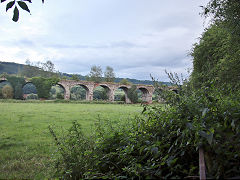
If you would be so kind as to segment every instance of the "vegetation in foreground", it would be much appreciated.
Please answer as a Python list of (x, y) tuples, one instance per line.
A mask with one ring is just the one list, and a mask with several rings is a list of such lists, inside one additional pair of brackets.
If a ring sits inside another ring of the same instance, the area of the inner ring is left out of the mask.
[(55, 129), (57, 134), (62, 133), (71, 126), (72, 121), (75, 121), (81, 125), (83, 133), (89, 135), (93, 131), (93, 127), (96, 122), (106, 121), (110, 121), (113, 123), (120, 122), (124, 123), (131, 119), (142, 111), (142, 107), (138, 105), (97, 104), (93, 104), (47, 103), (43, 101), (38, 101), (22, 103), (24, 101), (5, 101), (0, 101), (0, 179), (11, 179), (15, 178), (20, 179), (33, 179), (47, 177), (51, 177), (54, 171), (52, 154), (56, 148), (53, 143), (48, 128), (49, 125)]
[(193, 58), (193, 72), (190, 77), (190, 80), (179, 83), (179, 78), (169, 74), (173, 84), (178, 85), (178, 95), (171, 92), (165, 92), (162, 86), (160, 94), (166, 103), (165, 108), (154, 106), (146, 106), (143, 112), (143, 116), (136, 118), (133, 122), (126, 125), (99, 124), (90, 139), (84, 135), (81, 128), (78, 123), (74, 123), (64, 137), (56, 135), (54, 128), (49, 129), (55, 141), (58, 150), (55, 157), (55, 177), (67, 179), (91, 178), (144, 179), (155, 179), (184, 178), (199, 177), (198, 152), (200, 148), (204, 151), (207, 178), (218, 179), (224, 179), (231, 178), (238, 179), (240, 174), (240, 93), (239, 89), (240, 85), (240, 73), (239, 69), (240, 59), (240, 24), (240, 1), (234, 0), (210, 0), (208, 4), (204, 9), (204, 15), (211, 17), (212, 23), (204, 32), (199, 42), (194, 45), (191, 55)]

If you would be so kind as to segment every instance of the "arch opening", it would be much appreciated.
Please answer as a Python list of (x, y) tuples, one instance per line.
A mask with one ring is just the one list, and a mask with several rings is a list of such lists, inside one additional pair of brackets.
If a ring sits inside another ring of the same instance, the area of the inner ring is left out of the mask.
[(147, 98), (149, 94), (149, 91), (145, 88), (141, 87), (137, 89), (138, 99), (139, 102), (148, 102), (148, 99)]
[(64, 87), (60, 84), (55, 84), (57, 85), (52, 86), (49, 93), (49, 99), (54, 99), (52, 100), (57, 99), (64, 99), (65, 91)]
[(94, 87), (93, 94), (93, 100), (98, 100), (96, 101), (102, 100), (104, 101), (109, 100), (110, 94), (110, 88), (108, 86), (102, 85), (97, 86), (95, 89)]
[(26, 99), (38, 99), (38, 96), (36, 87), (33, 83), (29, 82), (25, 84), (24, 84), (22, 88), (23, 98)]
[(126, 103), (131, 103), (130, 100), (127, 95), (128, 89), (127, 87), (122, 86), (120, 87), (119, 88), (115, 90), (114, 99), (114, 101), (124, 101)]
[(89, 89), (86, 86), (82, 85), (74, 85), (70, 90), (70, 99), (73, 100), (88, 100), (89, 93)]

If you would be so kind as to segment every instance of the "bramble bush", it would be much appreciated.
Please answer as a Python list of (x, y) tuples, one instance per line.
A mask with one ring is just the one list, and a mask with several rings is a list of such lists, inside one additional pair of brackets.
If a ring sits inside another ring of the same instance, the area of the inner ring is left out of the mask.
[[(165, 100), (166, 105), (144, 105), (142, 113), (134, 119), (126, 123), (115, 123), (108, 121), (99, 120), (91, 136), (85, 136), (79, 125), (75, 121), (66, 135), (58, 137), (52, 128), (49, 129), (55, 140), (58, 150), (55, 155), (56, 169), (55, 177), (70, 178), (110, 178), (125, 179), (134, 178), (145, 179), (184, 178), (192, 176), (198, 176), (199, 170), (198, 163), (198, 151), (201, 146), (204, 150), (205, 162), (207, 169), (207, 178), (229, 178), (238, 176), (240, 173), (240, 141), (239, 137), (240, 117), (240, 91), (232, 91), (231, 88), (222, 90), (215, 88), (215, 82), (209, 82), (208, 85), (198, 89), (193, 89), (191, 83), (187, 82), (180, 83), (177, 79), (174, 84), (178, 85), (178, 93), (165, 90), (161, 87), (156, 87), (161, 90), (159, 95)], [(226, 96), (226, 90), (229, 94)]]

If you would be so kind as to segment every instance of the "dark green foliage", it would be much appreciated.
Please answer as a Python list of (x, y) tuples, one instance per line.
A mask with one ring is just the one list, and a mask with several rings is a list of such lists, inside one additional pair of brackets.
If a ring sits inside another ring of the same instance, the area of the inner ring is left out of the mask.
[(205, 15), (207, 17), (211, 17), (211, 18), (214, 24), (215, 23), (223, 22), (225, 27), (229, 30), (229, 32), (238, 36), (240, 36), (240, 1), (238, 0), (210, 0), (210, 1), (206, 7), (204, 7), (204, 10), (203, 15)]
[(193, 60), (193, 65), (192, 82), (196, 88), (201, 88), (199, 87), (204, 86), (213, 81), (217, 82), (215, 83), (216, 87), (222, 88), (226, 88), (226, 86), (230, 86), (235, 89), (238, 89), (240, 84), (239, 82), (240, 73), (239, 69), (240, 69), (240, 44), (234, 44), (233, 41), (238, 40), (235, 38), (234, 40), (232, 35), (221, 25), (213, 25), (204, 32), (199, 42), (200, 43), (195, 44), (193, 48), (192, 54)]
[[(15, 1), (15, 0), (13, 1), (9, 1), (6, 6), (6, 11), (7, 11), (14, 6), (15, 7), (13, 12), (13, 16), (12, 20), (15, 22), (17, 22), (19, 18), (19, 13), (18, 6), (23, 10), (24, 10), (30, 13), (30, 11), (27, 4), (23, 1), (22, 0), (20, 1)], [(32, 1), (30, 0), (24, 0), (30, 3), (32, 3)], [(1, 0), (1, 4), (2, 3), (8, 0)], [(44, 3), (44, 0), (42, 0), (42, 3)], [(17, 5), (16, 3), (17, 2)]]
[(122, 79), (119, 83), (125, 85), (131, 85), (132, 83), (126, 79)]
[(132, 85), (132, 86), (129, 90), (128, 88), (127, 95), (129, 99), (130, 99), (132, 103), (137, 103), (138, 101), (138, 95), (136, 85)]
[(38, 94), (38, 97), (41, 98), (49, 98), (50, 93), (49, 93), (52, 86), (57, 84), (59, 80), (58, 78), (49, 78), (37, 77), (33, 77), (31, 80), (31, 81), (35, 86), (37, 90)]
[(37, 94), (37, 91), (35, 86), (31, 83), (28, 83), (24, 85), (23, 88), (23, 94), (29, 94), (34, 93), (32, 94)]
[(21, 85), (20, 83), (16, 85), (14, 91), (14, 98), (17, 99), (23, 99), (23, 94), (22, 87), (22, 83)]
[(82, 134), (81, 128), (79, 124), (75, 122), (73, 122), (73, 126), (71, 127), (66, 135), (66, 137), (61, 137), (59, 138), (53, 130), (53, 128), (49, 126), (50, 133), (51, 133), (54, 139), (56, 144), (58, 147), (58, 151), (57, 151), (60, 156), (57, 155), (58, 158), (56, 160), (57, 162), (56, 167), (57, 171), (55, 176), (60, 176), (65, 179), (79, 179), (84, 177), (84, 173), (88, 171), (90, 169), (92, 169), (91, 166), (94, 166), (94, 158), (92, 153), (94, 150), (94, 141), (92, 141)]
[(26, 96), (26, 100), (37, 100), (38, 99), (38, 95), (36, 94), (30, 93), (32, 94), (29, 94)]
[(80, 79), (78, 75), (77, 74), (73, 74), (71, 78), (72, 80), (79, 81)]
[[(203, 147), (205, 154), (205, 159), (207, 167), (207, 177), (212, 178), (228, 178), (237, 176), (240, 172), (239, 163), (240, 149), (239, 131), (240, 125), (240, 93), (233, 93), (229, 90), (229, 96), (224, 96), (221, 91), (215, 89), (214, 83), (208, 87), (197, 90), (193, 90), (189, 84), (180, 86), (178, 94), (172, 92), (163, 90), (162, 94), (162, 98), (166, 98), (167, 103), (164, 107), (160, 106), (144, 106), (143, 115), (126, 124), (117, 124), (107, 121), (106, 122), (100, 121), (96, 124), (96, 129), (91, 137), (88, 138), (82, 134), (80, 129), (75, 123), (69, 131), (75, 135), (67, 135), (59, 141), (58, 137), (54, 135), (60, 153), (56, 162), (58, 165), (56, 171), (58, 177), (85, 178), (123, 178), (127, 179), (136, 178), (144, 179), (185, 178), (191, 176), (198, 176), (198, 151), (199, 147)], [(60, 152), (65, 149), (64, 153)]]
[(57, 93), (56, 98), (59, 99), (64, 99), (64, 97), (62, 93)]
[(13, 89), (14, 93), (14, 98), (17, 99), (22, 99), (23, 92), (22, 91), (22, 87), (23, 87), (25, 83), (25, 79), (22, 77), (13, 76), (7, 75), (7, 77), (6, 77), (8, 82), (10, 83)]
[(16, 74), (20, 73), (24, 65), (10, 62), (0, 62), (0, 74), (3, 74), (5, 72), (8, 74)]
[(72, 87), (70, 91), (71, 93), (71, 99), (74, 100), (85, 100), (86, 98), (86, 90), (81, 86), (76, 86)]
[(96, 100), (107, 100), (108, 98), (108, 89), (106, 88), (100, 87), (96, 87), (98, 88), (94, 89), (93, 94), (93, 99)]

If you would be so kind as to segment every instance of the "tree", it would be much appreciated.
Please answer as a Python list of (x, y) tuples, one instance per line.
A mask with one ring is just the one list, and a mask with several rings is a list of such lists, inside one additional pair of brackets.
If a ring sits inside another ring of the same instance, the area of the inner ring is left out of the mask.
[(130, 89), (129, 88), (127, 92), (127, 96), (131, 101), (133, 103), (137, 103), (138, 102), (138, 98), (137, 89), (136, 85), (133, 85)]
[(71, 78), (72, 80), (79, 81), (80, 80), (77, 74), (73, 74)]
[(240, 36), (240, 1), (238, 0), (210, 0), (206, 7), (203, 7), (204, 9), (203, 15), (206, 17), (211, 17), (213, 24), (216, 24), (220, 22), (223, 23), (224, 21), (224, 25), (226, 29), (230, 30), (231, 33)]
[(23, 93), (22, 84), (18, 83), (15, 87), (14, 92), (14, 98), (17, 99), (23, 99)]
[(22, 99), (22, 88), (25, 83), (25, 79), (22, 77), (13, 76), (7, 75), (7, 77), (6, 77), (8, 82), (10, 83), (13, 89), (13, 94), (15, 99)]
[[(23, 10), (24, 10), (30, 13), (30, 11), (26, 2), (27, 1), (28, 3), (32, 3), (32, 1), (31, 0), (27, 0), (21, 1), (23, 0), (15, 1), (17, 0), (12, 0), (8, 2), (6, 6), (6, 11), (10, 10), (9, 9), (14, 7), (13, 14), (13, 18), (11, 19), (15, 22), (17, 22), (19, 19), (19, 7)], [(9, 1), (7, 0), (1, 0), (1, 4), (2, 3), (6, 1)], [(42, 0), (42, 3), (44, 3), (44, 0)]]
[(31, 78), (31, 77), (40, 76), (48, 78), (48, 77), (52, 77), (57, 76), (57, 74), (54, 65), (55, 67), (54, 63), (49, 60), (46, 60), (48, 61), (42, 63), (42, 62), (39, 61), (34, 63), (35, 62), (31, 62), (28, 58), (25, 63), (26, 65), (23, 67), (22, 74), (20, 75), (25, 76)]
[(42, 63), (42, 68), (41, 66), (42, 70), (49, 72), (53, 72), (52, 73), (56, 70), (55, 69), (54, 65), (55, 67), (54, 63), (49, 60), (48, 60), (44, 63)]
[(2, 89), (2, 95), (4, 99), (12, 99), (14, 94), (13, 89), (10, 85), (5, 85)]
[(87, 75), (87, 80), (95, 82), (97, 82), (97, 83), (102, 81), (102, 70), (100, 66), (97, 66), (95, 65), (91, 67), (91, 70), (88, 76)]
[(104, 73), (104, 77), (106, 82), (114, 82), (115, 78), (115, 74), (113, 68), (109, 66), (107, 66), (105, 72)]
[(126, 79), (122, 79), (120, 82), (120, 84), (126, 85), (130, 85), (133, 84)]
[(236, 40), (240, 41), (240, 38), (239, 38), (231, 33), (225, 27), (225, 23), (219, 23), (211, 25), (202, 35), (198, 43), (194, 44), (193, 49), (191, 54), (193, 58), (193, 71), (191, 75), (192, 82), (196, 88), (200, 88), (202, 86), (207, 86), (214, 81), (216, 86), (220, 87), (227, 86), (237, 90), (240, 85), (240, 73), (239, 68), (240, 70), (240, 44), (235, 43)]
[(31, 79), (31, 81), (35, 86), (37, 90), (38, 94), (38, 97), (41, 98), (49, 98), (50, 94), (49, 92), (50, 92), (52, 86), (58, 83), (59, 79), (57, 78), (47, 78), (39, 77), (35, 77)]

